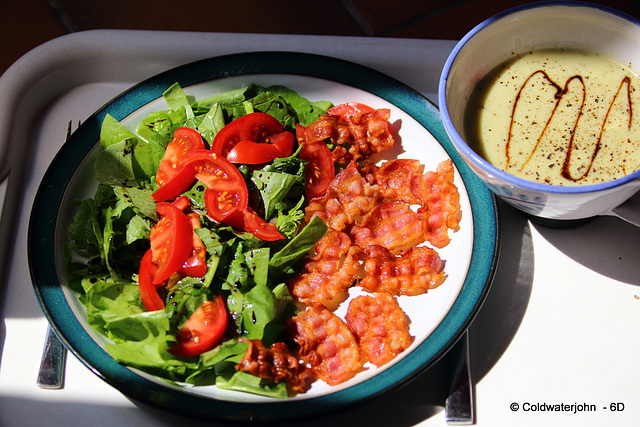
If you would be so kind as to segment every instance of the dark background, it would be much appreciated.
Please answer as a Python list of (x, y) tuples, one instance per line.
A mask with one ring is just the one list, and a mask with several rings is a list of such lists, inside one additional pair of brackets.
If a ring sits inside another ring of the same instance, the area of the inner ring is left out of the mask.
[[(4, 72), (10, 65), (34, 47), (70, 32), (97, 29), (123, 29), (246, 33), (265, 33), (441, 39), (459, 39), (476, 25), (492, 15), (509, 8), (532, 2), (519, 0), (397, 0), (393, 1), (361, 0), (180, 0), (0, 0), (0, 38), (2, 45), (0, 60), (0, 74)], [(640, 0), (602, 0), (593, 2), (619, 10), (640, 19)]]

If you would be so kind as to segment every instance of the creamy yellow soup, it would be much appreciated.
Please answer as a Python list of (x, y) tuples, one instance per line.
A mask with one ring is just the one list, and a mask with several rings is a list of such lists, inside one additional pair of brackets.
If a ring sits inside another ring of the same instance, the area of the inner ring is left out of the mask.
[(640, 79), (630, 69), (604, 56), (585, 52), (554, 49), (534, 51), (500, 66), (478, 84), (474, 90), (465, 117), (465, 133), (470, 144), (478, 153), (495, 166), (514, 175), (536, 182), (558, 185), (580, 185), (600, 183), (621, 177), (640, 169), (640, 90)]

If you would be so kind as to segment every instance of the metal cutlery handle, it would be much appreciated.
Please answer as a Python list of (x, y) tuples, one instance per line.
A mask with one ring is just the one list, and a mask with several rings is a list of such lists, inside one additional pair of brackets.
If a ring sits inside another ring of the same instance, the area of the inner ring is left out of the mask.
[(42, 388), (49, 389), (58, 389), (63, 387), (66, 358), (66, 349), (56, 333), (50, 326), (48, 326), (46, 339), (37, 380), (37, 385)]
[(468, 333), (466, 331), (450, 352), (451, 356), (449, 369), (451, 377), (451, 389), (445, 404), (445, 417), (448, 425), (471, 425), (475, 424), (474, 403), (474, 395), (473, 384), (471, 379), (469, 345)]
[[(39, 370), (37, 380), (37, 384), (40, 388), (47, 389), (61, 389), (64, 385), (64, 379), (67, 351), (57, 334), (49, 324), (47, 328), (47, 333)], [(73, 121), (69, 120), (66, 133), (66, 140), (68, 140), (74, 127)]]

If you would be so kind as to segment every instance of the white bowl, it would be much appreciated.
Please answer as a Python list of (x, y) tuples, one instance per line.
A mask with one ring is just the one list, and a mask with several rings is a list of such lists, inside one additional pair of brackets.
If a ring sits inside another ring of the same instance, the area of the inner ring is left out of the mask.
[(497, 168), (471, 149), (467, 142), (464, 128), (465, 110), (475, 85), (493, 69), (507, 60), (535, 49), (552, 48), (568, 48), (589, 51), (605, 55), (622, 64), (629, 65), (636, 74), (640, 71), (640, 22), (624, 14), (602, 6), (579, 2), (541, 2), (514, 8), (490, 18), (473, 29), (457, 44), (446, 62), (440, 79), (439, 100), (444, 126), (456, 148), (470, 167), (496, 195), (522, 211), (544, 221), (553, 220), (581, 220), (604, 214), (610, 214), (611, 210), (628, 199), (640, 189), (640, 171), (607, 182), (590, 185), (566, 186), (542, 184), (516, 177)]

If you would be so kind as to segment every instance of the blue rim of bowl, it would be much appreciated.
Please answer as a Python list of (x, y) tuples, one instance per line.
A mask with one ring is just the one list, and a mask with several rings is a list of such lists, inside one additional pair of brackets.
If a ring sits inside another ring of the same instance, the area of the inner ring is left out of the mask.
[[(362, 402), (407, 382), (416, 372), (425, 370), (434, 364), (464, 333), (485, 299), (493, 278), (499, 249), (499, 232), (496, 199), (460, 158), (444, 130), (437, 108), (422, 95), (393, 78), (364, 66), (331, 57), (295, 52), (250, 52), (211, 58), (184, 65), (157, 75), (132, 87), (111, 101), (87, 119), (61, 148), (44, 175), (33, 204), (28, 231), (28, 258), (34, 289), (44, 313), (71, 352), (95, 374), (133, 400), (183, 415), (205, 419), (248, 420), (278, 420), (302, 418), (331, 412), (347, 406)], [(407, 356), (384, 372), (356, 385), (327, 395), (294, 401), (288, 400), (265, 403), (251, 403), (233, 402), (192, 395), (148, 380), (116, 362), (86, 332), (68, 305), (56, 268), (56, 227), (61, 203), (75, 171), (99, 140), (100, 124), (107, 113), (121, 120), (140, 107), (160, 97), (165, 89), (177, 82), (183, 87), (221, 78), (253, 74), (299, 75), (334, 81), (370, 92), (396, 105), (424, 126), (440, 143), (456, 165), (466, 186), (473, 213), (474, 238), (469, 270), (460, 292), (446, 316), (427, 339)]]
[(562, 186), (543, 184), (518, 178), (499, 169), (490, 163), (470, 148), (460, 135), (453, 124), (451, 117), (447, 108), (446, 89), (450, 70), (458, 55), (471, 38), (484, 29), (495, 22), (514, 14), (531, 9), (562, 7), (588, 8), (601, 11), (620, 18), (625, 19), (639, 27), (640, 21), (620, 11), (605, 6), (587, 2), (573, 1), (548, 1), (527, 4), (508, 9), (489, 18), (479, 24), (466, 34), (455, 46), (446, 61), (439, 81), (438, 98), (443, 124), (448, 131), (451, 139), (460, 151), (475, 164), (501, 180), (532, 191), (563, 194), (581, 194), (602, 191), (621, 185), (640, 178), (640, 170), (620, 178), (607, 182), (589, 185), (577, 186)]

